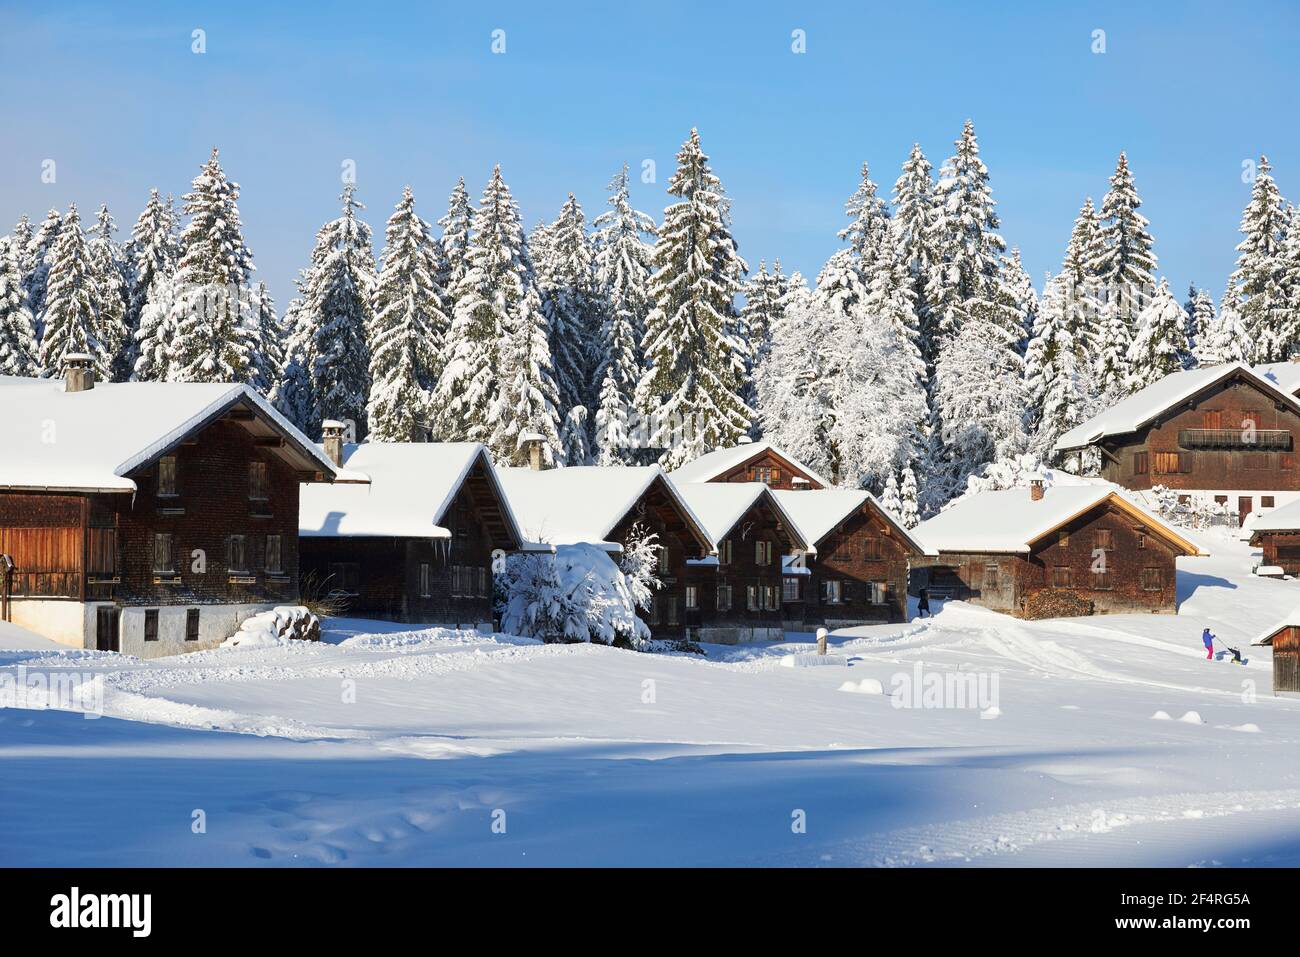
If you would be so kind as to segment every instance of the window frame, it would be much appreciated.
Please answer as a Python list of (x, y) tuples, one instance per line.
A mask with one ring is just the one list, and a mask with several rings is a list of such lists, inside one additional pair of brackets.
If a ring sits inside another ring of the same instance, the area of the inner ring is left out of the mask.
[(190, 642), (195, 642), (199, 640), (200, 632), (200, 609), (196, 607), (191, 607), (186, 609), (185, 641)]
[[(174, 533), (169, 531), (154, 531), (153, 538), (151, 561), (153, 575), (176, 575), (176, 566), (175, 557), (176, 551)], [(161, 564), (159, 560), (159, 547), (160, 541), (166, 541), (166, 565)]]
[(248, 464), (248, 500), (252, 502), (268, 502), (270, 498), (270, 470), (269, 463), (260, 459), (251, 459)]
[[(170, 454), (159, 457), (158, 464), (157, 489), (156, 494), (158, 498), (174, 498), (179, 497), (179, 477), (178, 460), (176, 454)], [(170, 481), (165, 481), (165, 477), (170, 471)]]

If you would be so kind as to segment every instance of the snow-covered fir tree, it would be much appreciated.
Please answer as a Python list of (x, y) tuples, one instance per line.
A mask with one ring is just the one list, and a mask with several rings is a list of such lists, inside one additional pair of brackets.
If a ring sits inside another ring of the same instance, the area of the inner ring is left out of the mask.
[(1186, 333), (1191, 349), (1187, 367), (1190, 368), (1196, 365), (1198, 353), (1197, 344), (1202, 330), (1208, 328), (1212, 321), (1216, 312), (1212, 296), (1206, 290), (1198, 289), (1195, 283), (1191, 283), (1183, 305), (1187, 318)]
[(934, 312), (927, 297), (928, 280), (934, 269), (937, 257), (933, 244), (937, 238), (936, 225), (938, 214), (931, 166), (918, 144), (914, 145), (894, 186), (892, 229), (899, 259), (907, 269), (913, 292), (913, 300), (921, 329), (920, 346), (928, 369), (932, 371), (937, 355), (937, 341)]
[(254, 257), (244, 243), (237, 202), (240, 187), (225, 176), (215, 147), (184, 197), (184, 214), (190, 218), (180, 237), (183, 252), (178, 267), (170, 317), (171, 333), (169, 377), (179, 381), (264, 383), (268, 364), (261, 352), (262, 335), (249, 293)]
[[(779, 260), (774, 263), (773, 272), (769, 273), (765, 261), (760, 261), (759, 268), (744, 284), (744, 301), (737, 324), (745, 367), (746, 390), (743, 398), (751, 408), (757, 409), (757, 388), (754, 379), (755, 369), (769, 349), (772, 331), (781, 320), (784, 298), (787, 291)], [(758, 438), (757, 419), (751, 431), (751, 437)]]
[(1003, 294), (999, 299), (1002, 308), (1007, 314), (1009, 321), (1019, 324), (1022, 334), (1018, 344), (1019, 351), (1023, 353), (1036, 322), (1039, 305), (1038, 298), (1031, 279), (1023, 266), (1019, 248), (1012, 248), (1010, 256), (1004, 257), (1003, 264), (1004, 277)]
[[(442, 233), (433, 243), (432, 251), (434, 263), (433, 282), (442, 299), (441, 310), (449, 318), (455, 309), (451, 294), (464, 277), (469, 268), (469, 254), (472, 223), (472, 207), (463, 176), (457, 182), (449, 197), (447, 213), (436, 222)], [(445, 362), (445, 357), (439, 357), (439, 366)]]
[(1226, 300), (1216, 316), (1211, 301), (1207, 321), (1198, 328), (1195, 350), (1197, 364), (1204, 366), (1247, 360), (1247, 336), (1243, 322), (1231, 302)]
[(27, 256), (23, 263), (24, 285), (27, 295), (29, 309), (34, 317), (38, 338), (43, 337), (43, 324), (49, 271), (53, 261), (54, 252), (62, 227), (62, 217), (58, 210), (51, 208), (27, 247)]
[(608, 185), (611, 193), (608, 203), (611, 208), (595, 218), (593, 239), (595, 279), (605, 306), (604, 325), (599, 337), (600, 358), (595, 377), (599, 385), (594, 425), (593, 454), (599, 465), (632, 464), (639, 460), (634, 436), (631, 432), (635, 411), (636, 391), (642, 367), (641, 344), (645, 329), (645, 320), (651, 306), (649, 283), (653, 268), (653, 245), (647, 240), (657, 233), (653, 218), (631, 206), (627, 164)]
[(35, 330), (22, 282), (22, 271), (18, 245), (12, 236), (0, 237), (0, 375), (17, 376), (35, 376), (39, 371)]
[(104, 353), (105, 368), (103, 373), (109, 381), (125, 381), (131, 376), (136, 356), (134, 337), (127, 320), (129, 269), (123, 251), (113, 238), (117, 227), (106, 205), (100, 205), (95, 225), (89, 230), (88, 246), (99, 299), (96, 310), (98, 326), (96, 336)]
[(1081, 373), (1080, 358), (1076, 347), (1071, 298), (1074, 280), (1068, 272), (1063, 271), (1046, 282), (1043, 296), (1025, 356), (1025, 375), (1028, 404), (1028, 422), (1033, 450), (1044, 458), (1048, 456), (1059, 436), (1082, 421), (1089, 401), (1088, 388), (1090, 377)]
[(921, 520), (917, 479), (914, 469), (909, 466), (902, 469), (902, 481), (900, 490), (901, 510), (899, 517), (904, 527), (910, 529), (915, 528)]
[(63, 219), (50, 258), (41, 324), (44, 330), (40, 348), (40, 365), (47, 376), (61, 375), (64, 358), (70, 354), (87, 354), (94, 358), (97, 376), (106, 377), (111, 361), (98, 338), (100, 295), (96, 282), (95, 269), (81, 225), (79, 213), (74, 202)]
[(1120, 320), (1126, 328), (1128, 341), (1132, 339), (1137, 315), (1150, 300), (1155, 287), (1154, 274), (1158, 260), (1153, 251), (1154, 241), (1147, 229), (1148, 221), (1138, 210), (1142, 206), (1125, 153), (1121, 151), (1099, 214), (1100, 225), (1099, 238), (1090, 267), (1098, 283), (1099, 297), (1111, 314), (1110, 324)]
[(171, 199), (164, 200), (157, 189), (151, 189), (148, 202), (135, 223), (125, 251), (130, 267), (130, 283), (127, 295), (126, 323), (133, 337), (137, 337), (141, 327), (141, 317), (149, 300), (151, 288), (160, 277), (170, 277), (175, 273), (180, 257), (178, 233), (180, 228)]
[(1132, 392), (1159, 381), (1168, 375), (1184, 369), (1189, 359), (1190, 349), (1186, 334), (1187, 317), (1184, 309), (1170, 290), (1167, 280), (1162, 278), (1151, 300), (1138, 316), (1137, 327), (1128, 355), (1129, 379), (1127, 389)]
[(450, 322), (443, 310), (446, 292), (438, 286), (439, 276), (452, 274), (439, 272), (441, 243), (429, 236), (426, 223), (415, 212), (413, 194), (408, 186), (386, 226), (383, 263), (375, 289), (371, 349), (370, 374), (372, 382), (368, 414), (371, 438), (377, 441), (421, 441), (432, 418), (428, 405), (442, 368), (441, 359)]
[(639, 402), (657, 417), (650, 434), (650, 446), (665, 449), (660, 461), (670, 469), (717, 448), (730, 447), (749, 430), (753, 412), (742, 399), (744, 363), (738, 345), (729, 334), (736, 315), (733, 300), (748, 269), (730, 232), (729, 204), (719, 180), (710, 167), (694, 128), (677, 155), (677, 168), (669, 181), (668, 192), (679, 200), (666, 209), (653, 255), (657, 270), (651, 282), (652, 309), (647, 318), (644, 346), (647, 368), (638, 392)]
[(880, 503), (882, 507), (895, 516), (901, 515), (902, 505), (899, 487), (898, 473), (891, 471), (887, 477), (883, 491), (880, 497)]
[(1295, 346), (1295, 340), (1300, 328), (1294, 317), (1296, 306), (1285, 287), (1282, 251), (1286, 235), (1286, 206), (1273, 177), (1267, 157), (1261, 156), (1255, 174), (1250, 200), (1243, 213), (1240, 228), (1243, 238), (1236, 248), (1238, 257), (1224, 300), (1224, 309), (1230, 303), (1246, 329), (1249, 346), (1249, 359), (1254, 363), (1286, 360)]

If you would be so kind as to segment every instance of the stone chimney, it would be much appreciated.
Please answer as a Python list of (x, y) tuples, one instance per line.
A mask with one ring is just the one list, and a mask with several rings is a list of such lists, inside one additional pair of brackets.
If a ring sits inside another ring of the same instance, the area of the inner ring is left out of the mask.
[(343, 441), (346, 430), (346, 426), (342, 422), (330, 419), (322, 422), (322, 443), (327, 456), (336, 467), (343, 467)]
[(1045, 484), (1043, 479), (1039, 477), (1030, 480), (1030, 496), (1032, 501), (1039, 501), (1044, 498)]
[(535, 431), (524, 431), (519, 435), (517, 448), (526, 449), (528, 467), (536, 472), (545, 469), (544, 447), (545, 443), (545, 436)]
[(95, 383), (94, 362), (93, 357), (84, 353), (67, 353), (63, 361), (63, 369), (65, 385), (65, 392), (70, 393), (86, 391), (93, 389)]

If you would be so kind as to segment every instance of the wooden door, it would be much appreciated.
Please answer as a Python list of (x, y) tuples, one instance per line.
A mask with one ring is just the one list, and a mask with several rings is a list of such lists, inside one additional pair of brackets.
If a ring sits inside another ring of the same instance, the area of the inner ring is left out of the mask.
[(1274, 649), (1273, 661), (1274, 673), (1274, 692), (1300, 692), (1300, 657), (1295, 649), (1282, 650)]
[(1253, 498), (1250, 496), (1240, 496), (1238, 501), (1239, 521), (1239, 526), (1243, 526), (1246, 519), (1252, 510), (1252, 504)]
[(96, 629), (96, 650), (119, 652), (120, 648), (120, 609), (114, 606), (101, 606), (97, 608)]

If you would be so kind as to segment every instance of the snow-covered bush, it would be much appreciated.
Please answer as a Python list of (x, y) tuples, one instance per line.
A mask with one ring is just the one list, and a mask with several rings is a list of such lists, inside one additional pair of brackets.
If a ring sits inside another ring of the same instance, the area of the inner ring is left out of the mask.
[(504, 578), (507, 597), (502, 618), (503, 632), (553, 642), (598, 642), (610, 644), (620, 641), (638, 648), (647, 646), (651, 636), (649, 628), (635, 613), (635, 603), (625, 574), (605, 551), (587, 544), (557, 546), (555, 554), (534, 554), (512, 555), (507, 560)]
[(625, 577), (635, 609), (650, 610), (654, 591), (662, 587), (662, 582), (657, 576), (659, 552), (658, 535), (637, 521), (632, 527), (618, 564)]
[(1162, 485), (1154, 485), (1150, 493), (1158, 514), (1173, 524), (1194, 529), (1200, 529), (1217, 526), (1235, 527), (1238, 522), (1238, 516), (1227, 502), (1216, 502), (1209, 494), (1179, 492)]
[(320, 623), (318, 618), (306, 608), (301, 606), (278, 606), (273, 609), (256, 614), (244, 621), (237, 632), (222, 643), (222, 647), (258, 648), (285, 645), (292, 640), (320, 641)]

